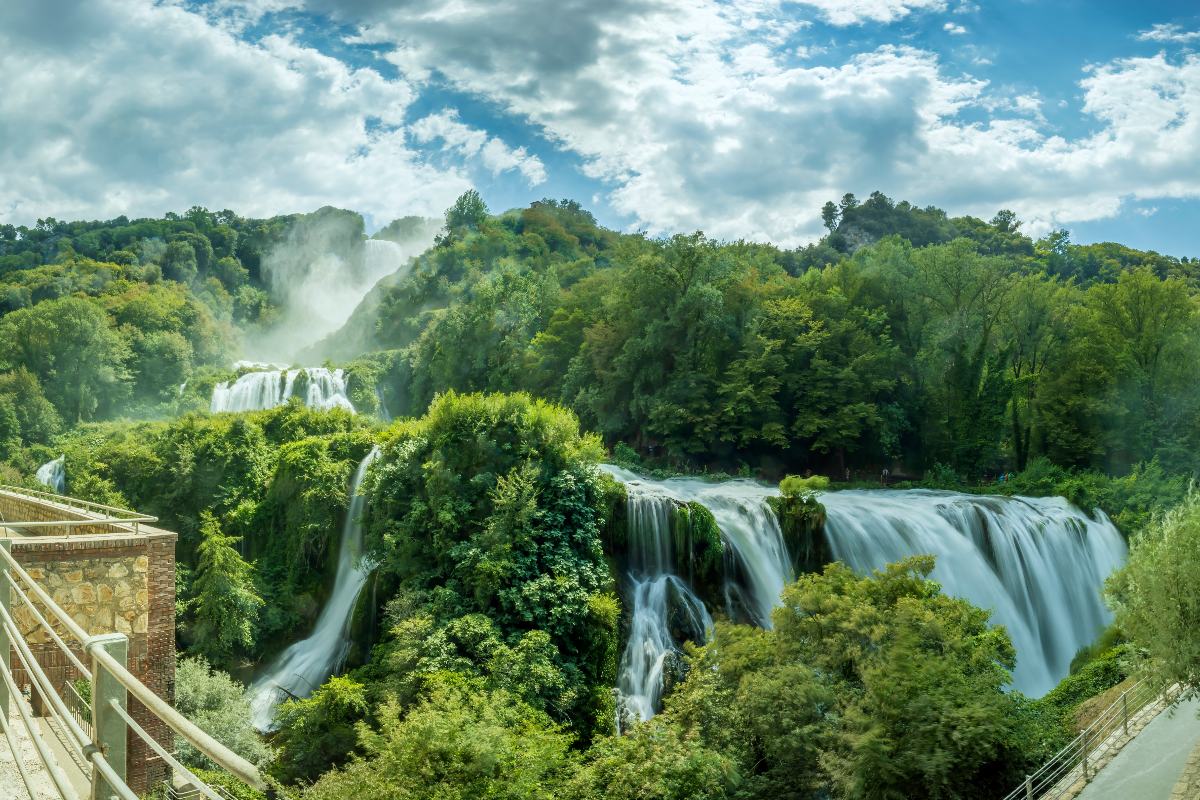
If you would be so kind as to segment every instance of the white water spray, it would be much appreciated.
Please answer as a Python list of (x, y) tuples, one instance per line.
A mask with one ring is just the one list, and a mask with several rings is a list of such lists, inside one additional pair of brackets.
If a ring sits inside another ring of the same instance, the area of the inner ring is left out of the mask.
[(214, 387), (210, 405), (210, 412), (239, 412), (270, 409), (283, 405), (294, 395), (297, 380), (302, 373), (307, 377), (307, 387), (303, 399), (308, 407), (324, 410), (340, 407), (353, 413), (355, 409), (347, 396), (347, 388), (343, 369), (330, 370), (320, 366), (301, 369), (277, 369), (248, 372), (232, 382), (221, 382)]
[(35, 479), (58, 494), (65, 494), (66, 482), (65, 455), (59, 457), (43, 464), (36, 470)]
[(642, 484), (630, 483), (627, 487), (629, 574), (631, 613), (630, 631), (620, 663), (618, 691), (618, 727), (622, 710), (644, 721), (653, 716), (660, 702), (668, 658), (678, 650), (671, 629), (672, 618), (677, 619), (685, 634), (697, 641), (705, 641), (710, 634), (713, 623), (703, 603), (693, 592), (686, 582), (674, 575), (674, 543), (670, 526), (675, 506), (672, 499)]
[[(670, 527), (672, 513), (678, 504), (696, 501), (708, 508), (719, 526), (728, 559), (736, 568), (727, 571), (726, 594), (731, 601), (735, 597), (758, 624), (770, 625), (770, 613), (792, 573), (779, 527), (764, 498), (768, 495), (756, 484), (746, 481), (715, 484), (693, 479), (678, 479), (656, 482), (607, 464), (601, 468), (626, 485), (630, 571), (631, 626), (619, 669), (618, 691), (623, 708), (643, 721), (654, 715), (662, 695), (667, 658), (678, 649), (671, 626), (696, 642), (706, 640), (713, 624), (707, 609), (683, 576), (675, 575), (675, 544)], [(745, 587), (728, 578), (734, 571), (745, 576)]]
[(350, 499), (339, 548), (338, 562), (333, 591), (322, 611), (310, 636), (292, 645), (278, 657), (250, 687), (253, 724), (261, 731), (272, 729), (274, 708), (287, 697), (307, 697), (341, 666), (350, 646), (348, 635), (351, 617), (359, 595), (372, 568), (363, 558), (363, 517), (367, 501), (359, 490), (370, 466), (381, 453), (377, 446), (371, 450), (357, 468), (350, 487)]

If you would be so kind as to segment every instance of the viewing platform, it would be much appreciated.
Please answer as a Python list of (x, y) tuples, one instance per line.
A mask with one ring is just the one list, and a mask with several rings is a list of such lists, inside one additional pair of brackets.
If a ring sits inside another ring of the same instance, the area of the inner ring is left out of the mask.
[(175, 533), (155, 527), (156, 517), (36, 490), (0, 485), (0, 650), (9, 653), (0, 663), (0, 797), (136, 799), (161, 783), (191, 784), (204, 797), (219, 797), (173, 758), (174, 740), (178, 734), (242, 781), (265, 789), (257, 770), (174, 711), (175, 675)]

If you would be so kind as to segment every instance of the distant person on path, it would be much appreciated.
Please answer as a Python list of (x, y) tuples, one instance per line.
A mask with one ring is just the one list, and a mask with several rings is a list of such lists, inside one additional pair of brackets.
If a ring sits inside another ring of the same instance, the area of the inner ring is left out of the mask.
[(890, 475), (889, 469), (885, 467), (881, 472), (881, 484), (886, 486)]
[(845, 468), (845, 482), (849, 483), (851, 479), (851, 472), (849, 468)]

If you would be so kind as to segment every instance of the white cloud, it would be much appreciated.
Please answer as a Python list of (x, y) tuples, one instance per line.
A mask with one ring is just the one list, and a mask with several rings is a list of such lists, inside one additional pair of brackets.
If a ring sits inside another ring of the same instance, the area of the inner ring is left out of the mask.
[(1177, 24), (1171, 23), (1160, 23), (1154, 25), (1148, 30), (1140, 32), (1137, 36), (1137, 40), (1167, 43), (1186, 43), (1200, 40), (1200, 30), (1194, 31), (1187, 31)]
[(524, 147), (511, 148), (499, 138), (490, 136), (487, 132), (472, 128), (459, 120), (458, 112), (452, 109), (446, 109), (438, 113), (427, 116), (413, 123), (410, 128), (415, 140), (424, 143), (441, 140), (447, 149), (455, 151), (465, 158), (476, 158), (494, 175), (511, 170), (520, 171), (531, 188), (546, 181), (546, 172), (543, 164), (537, 156), (528, 154)]
[[(457, 169), (434, 169), (407, 147), (401, 126), (414, 95), (409, 83), (384, 79), (376, 70), (356, 69), (279, 35), (251, 45), (202, 16), (178, 7), (126, 0), (54, 4), (55, 14), (36, 3), (0, 3), (0, 219), (27, 224), (44, 215), (64, 218), (154, 215), (198, 204), (257, 215), (310, 210), (329, 203), (367, 212), (380, 223), (409, 213), (437, 216), (471, 182)], [(378, 118), (385, 126), (369, 131), (367, 118)], [(259, 6), (282, 5), (278, 0), (267, 0)]]
[(953, 35), (963, 35), (967, 33), (967, 29), (962, 25), (950, 22), (948, 22), (943, 25), (943, 30)]
[[(451, 11), (433, 0), (414, 0), (401, 12), (380, 6), (364, 36), (396, 45), (390, 57), (415, 80), (436, 70), (457, 89), (479, 97), (536, 127), (546, 139), (582, 157), (586, 173), (606, 183), (608, 203), (654, 234), (701, 228), (714, 236), (761, 238), (792, 245), (820, 234), (817, 208), (848, 190), (863, 194), (873, 190), (988, 218), (1000, 207), (1016, 209), (1035, 233), (1056, 225), (1109, 217), (1129, 198), (1200, 197), (1200, 64), (1196, 56), (1119, 60), (1080, 75), (1084, 109), (1093, 119), (1094, 134), (1067, 140), (1048, 131), (1036, 93), (1012, 97), (984, 82), (947, 71), (934, 53), (907, 47), (881, 47), (834, 66), (794, 66), (795, 41), (787, 48), (764, 47), (755, 34), (787, 10), (771, 0), (719, 3), (714, 0), (617, 0), (603, 4), (458, 0)], [(886, 16), (900, 4), (837, 4), (848, 25), (851, 11)]]
[[(1018, 211), (1031, 231), (1110, 216), (1131, 200), (1146, 208), (1158, 199), (1200, 197), (1200, 54), (1119, 59), (1081, 73), (1080, 94), (1091, 133), (1067, 139), (1049, 130), (1036, 92), (1014, 93), (948, 69), (934, 53), (909, 47), (882, 46), (833, 65), (798, 64), (796, 52), (816, 46), (784, 0), (412, 0), (401, 6), (387, 0), (307, 0), (310, 7), (360, 26), (356, 39), (381, 44), (405, 77), (390, 81), (371, 69), (358, 69), (280, 35), (250, 45), (197, 13), (133, 0), (95, 0), (52, 16), (27, 3), (0, 4), (0, 216), (13, 221), (159, 213), (196, 203), (264, 215), (332, 204), (363, 210), (381, 222), (405, 213), (436, 215), (470, 184), (465, 168), (431, 166), (409, 144), (429, 141), (494, 173), (514, 171), (534, 186), (546, 179), (544, 164), (514, 141), (465, 124), (451, 108), (408, 123), (414, 96), (441, 81), (530, 126), (555, 147), (576, 154), (611, 206), (653, 234), (700, 229), (720, 238), (757, 238), (793, 245), (820, 235), (817, 210), (828, 199), (874, 191), (987, 218), (1004, 206)], [(847, 23), (897, 17), (940, 4), (880, 2), (808, 4)]]
[(817, 8), (828, 23), (839, 26), (858, 25), (868, 22), (889, 23), (902, 18), (915, 11), (941, 11), (946, 9), (946, 0), (797, 0), (802, 4)]

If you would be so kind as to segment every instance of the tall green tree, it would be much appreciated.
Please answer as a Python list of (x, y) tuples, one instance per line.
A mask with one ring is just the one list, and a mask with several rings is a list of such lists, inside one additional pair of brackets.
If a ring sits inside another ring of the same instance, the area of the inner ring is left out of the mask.
[(126, 366), (129, 355), (128, 346), (113, 328), (105, 312), (93, 302), (79, 297), (69, 297), (40, 303), (31, 308), (19, 310), (0, 318), (0, 367), (29, 369), (41, 381), (47, 396), (66, 420), (83, 421), (93, 418), (101, 408), (117, 406), (125, 396), (129, 376)]
[(215, 663), (227, 663), (239, 649), (247, 650), (253, 646), (258, 617), (263, 601), (255, 589), (253, 579), (253, 566), (245, 561), (234, 546), (239, 539), (223, 533), (215, 516), (206, 511), (201, 513), (200, 536), (191, 602), (188, 607), (192, 617), (190, 628), (191, 650)]

